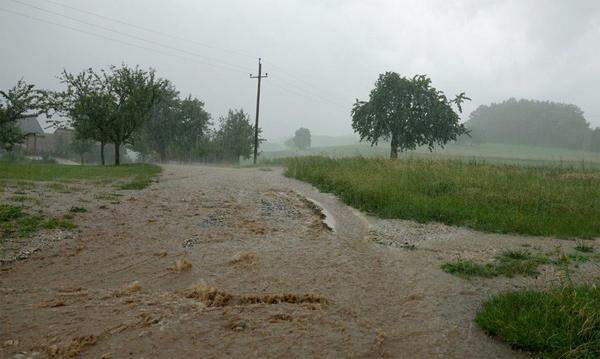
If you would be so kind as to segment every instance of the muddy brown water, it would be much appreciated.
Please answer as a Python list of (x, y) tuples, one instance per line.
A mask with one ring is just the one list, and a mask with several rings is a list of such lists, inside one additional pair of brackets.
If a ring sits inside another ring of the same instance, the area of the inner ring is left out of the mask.
[[(79, 231), (34, 253), (30, 258), (0, 266), (0, 357), (80, 356), (93, 358), (152, 357), (184, 358), (257, 357), (284, 357), (509, 358), (526, 356), (482, 332), (472, 321), (483, 300), (498, 292), (526, 287), (545, 287), (557, 279), (553, 267), (546, 268), (535, 278), (502, 278), (466, 280), (441, 272), (440, 264), (460, 257), (486, 261), (505, 248), (519, 248), (525, 244), (548, 252), (556, 246), (572, 247), (574, 243), (555, 239), (487, 234), (435, 224), (424, 225), (408, 221), (385, 221), (365, 216), (305, 183), (283, 177), (281, 169), (246, 169), (166, 165), (158, 183), (142, 191), (120, 191), (120, 200), (90, 200), (106, 189), (95, 186), (82, 193), (55, 193), (47, 210), (63, 212), (79, 200), (89, 209), (75, 218)], [(189, 292), (196, 285), (212, 287), (236, 300), (207, 301)], [(584, 281), (598, 272), (584, 265), (577, 277)], [(332, 230), (323, 225), (322, 212), (326, 213)], [(416, 246), (411, 250), (402, 247), (407, 243)], [(253, 303), (246, 298), (262, 298)]]

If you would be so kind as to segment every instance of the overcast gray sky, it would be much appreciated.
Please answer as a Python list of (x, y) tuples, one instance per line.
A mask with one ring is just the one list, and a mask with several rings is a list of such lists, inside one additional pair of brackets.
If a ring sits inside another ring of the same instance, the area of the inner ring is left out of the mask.
[[(464, 119), (476, 106), (513, 97), (568, 102), (580, 106), (593, 126), (600, 126), (600, 0), (521, 0), (509, 1), (477, 0), (454, 1), (446, 0), (321, 0), (231, 0), (208, 1), (192, 0), (0, 0), (0, 88), (11, 87), (21, 76), (43, 88), (56, 89), (61, 87), (56, 78), (63, 68), (74, 72), (89, 67), (98, 68), (123, 63), (155, 68), (160, 76), (170, 79), (184, 95), (190, 94), (203, 100), (215, 119), (231, 108), (242, 108), (254, 116), (256, 81), (248, 78), (248, 72), (256, 72), (256, 58), (262, 57), (269, 76), (264, 82), (261, 106), (261, 126), (266, 137), (272, 139), (289, 135), (300, 126), (308, 127), (313, 133), (335, 135), (351, 134), (350, 109), (355, 98), (365, 99), (379, 73), (392, 70), (408, 76), (421, 73), (430, 75), (435, 86), (450, 95), (464, 91), (474, 100), (465, 108)], [(150, 33), (107, 18), (154, 30)], [(72, 7), (108, 17), (104, 18), (76, 11)]]

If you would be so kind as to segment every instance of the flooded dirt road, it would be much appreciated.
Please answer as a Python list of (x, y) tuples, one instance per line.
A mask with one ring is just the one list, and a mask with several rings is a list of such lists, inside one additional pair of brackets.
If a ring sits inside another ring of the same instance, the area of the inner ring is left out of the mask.
[[(94, 358), (153, 357), (293, 357), (504, 358), (524, 355), (489, 337), (474, 325), (473, 316), (483, 300), (500, 291), (527, 286), (544, 286), (556, 276), (549, 268), (536, 278), (502, 278), (465, 280), (440, 271), (440, 264), (458, 258), (492, 258), (499, 250), (527, 243), (551, 250), (558, 240), (492, 235), (438, 225), (422, 225), (407, 221), (384, 221), (368, 218), (306, 184), (284, 177), (279, 169), (244, 169), (192, 166), (165, 166), (159, 182), (142, 191), (121, 191), (120, 201), (90, 203), (88, 212), (77, 217), (78, 232), (55, 245), (36, 252), (29, 259), (3, 264), (0, 273), (0, 345), (0, 357), (80, 356)], [(69, 205), (78, 194), (65, 193), (55, 199), (53, 206)]]

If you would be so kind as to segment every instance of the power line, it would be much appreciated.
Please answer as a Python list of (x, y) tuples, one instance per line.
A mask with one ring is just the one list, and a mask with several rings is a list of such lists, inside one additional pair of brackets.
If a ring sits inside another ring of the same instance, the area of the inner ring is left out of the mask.
[(280, 77), (274, 76), (272, 76), (273, 79), (287, 85), (292, 87), (298, 92), (314, 98), (317, 98), (322, 101), (338, 106), (342, 107), (344, 106), (342, 103), (323, 96), (315, 92), (310, 91), (303, 88), (295, 84)]
[(85, 10), (65, 4), (60, 2), (49, 0), (45, 0), (46, 2), (81, 13), (93, 16), (106, 20), (114, 22), (140, 30), (150, 32), (155, 34), (173, 39), (190, 42), (200, 46), (229, 53), (247, 57), (254, 59), (256, 58), (255, 56), (239, 51), (224, 48), (200, 42), (192, 40), (179, 36), (159, 31), (127, 22), (96, 13), (91, 11)]
[(347, 110), (346, 107), (334, 102), (329, 101), (323, 98), (313, 94), (305, 93), (301, 92), (297, 90), (288, 88), (278, 84), (276, 82), (282, 80), (274, 78), (272, 75), (271, 78), (272, 80), (271, 85), (283, 91), (296, 96), (300, 96), (311, 100), (315, 100), (325, 104), (331, 105), (337, 108)]
[(148, 43), (166, 48), (172, 50), (184, 53), (188, 55), (195, 56), (210, 61), (235, 68), (245, 71), (251, 71), (251, 69), (240, 66), (202, 55), (182, 49), (162, 43), (157, 41), (145, 39), (145, 38), (133, 35), (116, 30), (103, 26), (92, 23), (73, 17), (49, 10), (18, 0), (11, 0), (12, 2), (27, 6), (37, 10), (45, 12), (53, 15), (58, 16), (89, 26), (93, 27), (137, 40), (143, 41)]
[[(102, 19), (110, 21), (126, 26), (140, 30), (145, 31), (165, 37), (187, 42), (207, 48), (221, 51), (246, 57), (254, 59), (257, 57), (255, 56), (241, 51), (229, 49), (192, 40), (179, 36), (163, 32), (150, 28), (134, 24), (87, 10), (82, 9), (59, 2), (51, 0), (44, 0), (48, 3), (52, 4), (81, 13), (93, 16)], [(313, 84), (300, 77), (295, 75), (290, 71), (268, 60), (264, 62), (275, 68), (279, 69), (282, 74), (296, 81), (299, 81), (329, 97), (331, 95), (325, 91), (323, 91)], [(291, 84), (289, 81), (288, 84), (306, 92), (310, 92), (297, 84)], [(281, 79), (282, 83), (287, 81)]]
[[(164, 51), (144, 46), (130, 42), (81, 29), (34, 16), (9, 9), (4, 8), (0, 8), (0, 11), (16, 15), (40, 22), (67, 29), (77, 32), (122, 44), (157, 53), (165, 56), (176, 57), (186, 60), (195, 62), (212, 67), (243, 73), (248, 73), (240, 69), (232, 68), (225, 65), (215, 64), (207, 61), (171, 53)], [(313, 99), (341, 108), (345, 107), (322, 97), (306, 92), (300, 92), (305, 90), (292, 83), (279, 78), (274, 78), (274, 80), (294, 86), (299, 90), (290, 89), (276, 84), (272, 84), (284, 91), (295, 95)]]
[[(118, 39), (95, 33), (80, 29), (70, 26), (40, 18), (16, 11), (4, 8), (0, 8), (0, 11), (10, 13), (33, 20), (68, 29), (74, 31), (97, 37), (107, 40), (142, 49), (158, 53), (167, 56), (177, 57), (193, 61), (199, 61), (196, 59), (155, 49), (136, 44)], [(231, 68), (201, 60), (200, 63), (212, 67), (224, 69), (231, 71), (246, 73), (246, 71)]]
[(307, 86), (312, 88), (329, 96), (329, 95), (333, 95), (333, 97), (338, 97), (330, 93), (323, 91), (311, 83), (305, 80), (302, 76), (296, 75), (290, 71), (289, 71), (284, 68), (269, 61), (265, 61), (266, 64), (267, 62), (270, 66), (280, 70), (279, 72), (283, 75), (284, 75), (293, 80), (302, 82), (307, 85)]

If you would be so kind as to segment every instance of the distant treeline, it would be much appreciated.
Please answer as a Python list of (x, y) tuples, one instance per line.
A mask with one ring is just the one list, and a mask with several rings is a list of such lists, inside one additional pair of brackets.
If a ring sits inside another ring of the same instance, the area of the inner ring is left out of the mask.
[(477, 142), (500, 143), (562, 148), (600, 152), (600, 128), (592, 129), (586, 120), (583, 111), (576, 105), (551, 102), (510, 98), (503, 102), (480, 106), (471, 113), (466, 126), (471, 132), (471, 137), (464, 136), (459, 140), (465, 142)]

